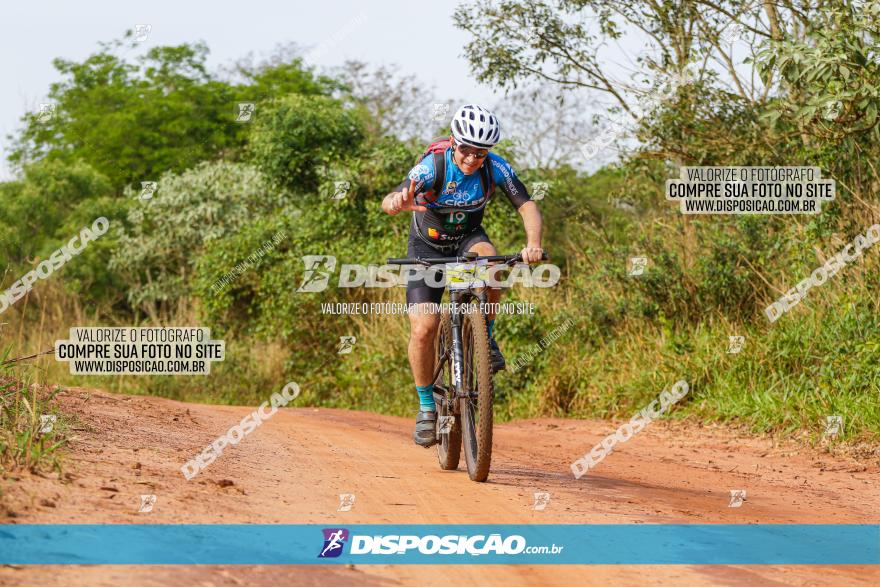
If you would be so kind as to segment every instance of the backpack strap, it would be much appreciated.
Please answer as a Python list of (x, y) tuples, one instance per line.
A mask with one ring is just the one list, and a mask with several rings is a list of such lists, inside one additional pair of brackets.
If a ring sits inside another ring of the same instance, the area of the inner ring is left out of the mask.
[(489, 166), (490, 164), (489, 157), (487, 156), (483, 164), (480, 168), (481, 180), (481, 184), (485, 194), (487, 195), (487, 199), (491, 199), (493, 195), (495, 187), (491, 170)]
[(426, 203), (433, 203), (438, 199), (445, 184), (445, 175), (446, 168), (445, 151), (433, 151), (434, 173), (434, 179), (430, 191), (426, 192), (422, 195)]
[(434, 165), (435, 175), (432, 187), (436, 199), (441, 192), (445, 185), (446, 169), (446, 162), (445, 151), (439, 151), (433, 153), (434, 159)]

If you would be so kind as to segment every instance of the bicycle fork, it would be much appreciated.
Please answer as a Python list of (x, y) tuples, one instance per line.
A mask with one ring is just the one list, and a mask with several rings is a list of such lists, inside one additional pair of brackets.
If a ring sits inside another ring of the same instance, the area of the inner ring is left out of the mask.
[[(452, 313), (451, 320), (452, 353), (449, 359), (451, 362), (453, 397), (457, 400), (464, 397), (472, 397), (472, 390), (465, 388), (465, 383), (462, 371), (464, 363), (463, 332), (464, 313), (460, 311)], [(454, 303), (453, 307), (460, 307), (467, 296), (456, 295), (452, 295), (450, 300)], [(481, 293), (472, 296), (485, 305), (485, 294)], [(458, 403), (456, 400), (456, 407), (455, 412), (458, 413), (457, 407)]]
[(460, 397), (460, 395), (463, 391), (463, 380), (462, 375), (463, 355), (461, 314), (455, 314), (452, 319), (451, 329), (452, 341), (452, 356), (450, 357), (451, 363), (453, 389), (456, 397)]

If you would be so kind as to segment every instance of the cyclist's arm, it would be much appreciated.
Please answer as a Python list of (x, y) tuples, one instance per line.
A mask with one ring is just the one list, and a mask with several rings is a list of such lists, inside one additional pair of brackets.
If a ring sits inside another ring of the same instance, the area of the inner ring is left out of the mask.
[(498, 155), (490, 154), (490, 161), (494, 181), (502, 190), (521, 216), (526, 234), (527, 243), (522, 252), (524, 259), (532, 261), (539, 261), (543, 251), (542, 247), (543, 225), (542, 217), (535, 201), (530, 198), (525, 186), (519, 179), (510, 165)]
[(405, 179), (397, 186), (396, 190), (386, 195), (382, 203), (382, 210), (391, 215), (397, 214), (402, 198), (408, 195), (410, 204), (414, 204), (414, 196), (427, 192), (434, 180), (434, 172), (433, 155), (428, 155), (418, 164), (412, 168)]
[(542, 246), (543, 224), (542, 217), (535, 201), (529, 200), (518, 208), (518, 212), (522, 218), (527, 238), (527, 247), (542, 250)]
[(489, 156), (490, 169), (493, 175), (493, 180), (496, 186), (500, 187), (511, 203), (517, 210), (527, 202), (531, 200), (525, 186), (520, 180), (509, 163), (497, 154), (490, 153)]

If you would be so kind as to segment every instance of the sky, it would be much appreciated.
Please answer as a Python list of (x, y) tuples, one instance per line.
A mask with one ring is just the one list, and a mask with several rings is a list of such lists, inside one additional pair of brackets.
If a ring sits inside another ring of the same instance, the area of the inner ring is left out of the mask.
[[(214, 72), (251, 53), (257, 58), (270, 56), (280, 46), (294, 43), (302, 48), (306, 62), (319, 70), (339, 66), (348, 60), (360, 60), (373, 66), (395, 67), (402, 76), (415, 76), (427, 88), (424, 103), (441, 102), (454, 98), (504, 110), (504, 92), (473, 79), (470, 65), (461, 54), (472, 35), (453, 26), (452, 16), (461, 0), (439, 0), (432, 2), (330, 0), (282, 2), (278, 0), (152, 1), (132, 3), (104, 0), (44, 0), (38, 4), (11, 1), (4, 6), (5, 28), (0, 38), (0, 79), (4, 80), (0, 94), (0, 182), (13, 178), (6, 160), (10, 143), (6, 136), (19, 130), (23, 113), (39, 111), (39, 104), (47, 101), (50, 84), (61, 80), (51, 63), (57, 57), (80, 62), (100, 49), (99, 43), (121, 38), (125, 31), (140, 25), (150, 25), (150, 33), (137, 50), (144, 51), (153, 46), (205, 41), (210, 51), (208, 65)], [(603, 66), (611, 76), (621, 79), (633, 73), (633, 56), (643, 49), (644, 37), (625, 30), (624, 37), (599, 49)], [(584, 121), (595, 111), (604, 111), (609, 97), (583, 91), (579, 97), (593, 110), (584, 112)], [(600, 166), (605, 160), (606, 153), (585, 163), (585, 170)]]
[(12, 178), (5, 159), (10, 145), (6, 137), (20, 127), (20, 118), (26, 111), (36, 111), (45, 99), (51, 83), (60, 80), (51, 63), (56, 56), (80, 62), (99, 49), (98, 42), (118, 38), (137, 24), (151, 24), (150, 34), (144, 45), (170, 45), (205, 40), (211, 52), (208, 64), (214, 69), (251, 53), (268, 56), (276, 46), (293, 41), (305, 48), (314, 48), (308, 62), (321, 67), (337, 66), (352, 58), (374, 65), (398, 65), (402, 73), (415, 75), (444, 96), (458, 96), (473, 102), (493, 103), (493, 90), (474, 81), (461, 49), (471, 36), (453, 27), (451, 17), (458, 2), (351, 1), (287, 2), (261, 0), (194, 2), (159, 0), (133, 3), (99, 0), (64, 1), (48, 0), (39, 3), (11, 2), (4, 5), (4, 31), (0, 38), (0, 79), (4, 80), (0, 97), (0, 138), (3, 150), (0, 181)]

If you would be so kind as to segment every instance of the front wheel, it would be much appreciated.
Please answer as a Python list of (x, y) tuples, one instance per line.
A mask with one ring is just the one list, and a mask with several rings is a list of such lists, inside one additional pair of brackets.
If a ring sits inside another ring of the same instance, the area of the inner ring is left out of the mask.
[(488, 477), (491, 462), (493, 425), (493, 392), (489, 343), (486, 317), (480, 312), (467, 312), (463, 318), (462, 336), (463, 348), (462, 387), (470, 396), (461, 398), (461, 409), (465, 455), (470, 480), (484, 482)]
[[(439, 440), (438, 447), (438, 458), (442, 470), (456, 470), (459, 465), (462, 440), (462, 427), (460, 417), (455, 414), (454, 405), (447, 398), (454, 393), (451, 368), (452, 338), (451, 322), (449, 313), (445, 311), (442, 315), (435, 346), (435, 369), (442, 359), (444, 364), (435, 381), (435, 389), (442, 390), (434, 395), (437, 408), (437, 416), (436, 433)], [(445, 430), (441, 428), (445, 423)]]

